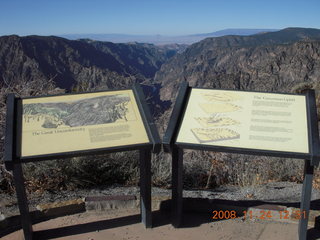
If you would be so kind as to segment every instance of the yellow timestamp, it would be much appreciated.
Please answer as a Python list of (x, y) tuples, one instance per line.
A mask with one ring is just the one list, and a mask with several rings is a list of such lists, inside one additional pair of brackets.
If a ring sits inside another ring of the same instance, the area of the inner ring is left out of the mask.
[(234, 210), (228, 211), (230, 210), (215, 210), (211, 213), (213, 213), (212, 219), (216, 220), (229, 219), (233, 219), (237, 218), (242, 217), (245, 219), (252, 219), (254, 218), (263, 220), (268, 219), (276, 218), (281, 219), (290, 219), (290, 217), (297, 220), (302, 219), (306, 219), (307, 215), (306, 211), (294, 210), (290, 211), (292, 212), (286, 210), (282, 211), (273, 212), (269, 210), (261, 210), (258, 212), (250, 210), (248, 211), (237, 212)]

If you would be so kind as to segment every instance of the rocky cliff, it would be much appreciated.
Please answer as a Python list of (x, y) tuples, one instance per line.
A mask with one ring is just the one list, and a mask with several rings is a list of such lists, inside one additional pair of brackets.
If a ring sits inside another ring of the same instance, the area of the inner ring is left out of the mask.
[(197, 43), (193, 44), (182, 53), (175, 56), (166, 63), (162, 65), (161, 69), (156, 73), (155, 82), (162, 83), (161, 98), (164, 100), (172, 100), (177, 92), (178, 86), (181, 81), (188, 81), (191, 86), (230, 89), (239, 89), (263, 91), (291, 91), (291, 89), (300, 84), (312, 84), (320, 80), (320, 30), (312, 29), (291, 28), (276, 32), (260, 34), (249, 36), (229, 36), (217, 38), (209, 38)]
[(20, 37), (14, 35), (8, 36), (0, 37), (0, 82), (11, 83), (22, 79), (27, 80), (42, 79), (45, 81), (49, 79), (54, 79), (58, 87), (68, 89), (79, 84), (88, 88), (101, 84), (105, 88), (117, 88), (129, 85), (133, 82), (139, 81), (139, 82), (152, 78), (161, 65), (176, 53), (177, 49), (169, 49), (157, 47), (151, 44), (117, 44), (106, 42), (99, 42), (87, 40), (69, 40), (57, 37), (48, 37), (34, 36)]

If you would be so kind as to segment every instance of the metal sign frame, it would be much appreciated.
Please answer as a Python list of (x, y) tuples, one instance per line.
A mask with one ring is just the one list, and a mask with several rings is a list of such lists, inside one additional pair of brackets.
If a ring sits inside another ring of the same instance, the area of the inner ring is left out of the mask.
[[(7, 107), (4, 158), (6, 169), (13, 171), (14, 179), (21, 218), (21, 222), (25, 239), (30, 240), (34, 238), (35, 234), (32, 228), (32, 220), (29, 211), (28, 201), (27, 199), (22, 168), (22, 163), (55, 159), (62, 159), (79, 156), (86, 156), (96, 154), (101, 154), (124, 151), (139, 150), (140, 154), (140, 202), (141, 220), (147, 229), (152, 227), (151, 200), (151, 153), (159, 153), (161, 146), (161, 141), (155, 125), (150, 113), (142, 90), (139, 84), (134, 84), (131, 88), (126, 90), (132, 89), (148, 138), (149, 142), (141, 144), (133, 144), (129, 145), (95, 149), (48, 154), (24, 157), (20, 157), (21, 141), (22, 98), (18, 98), (13, 94), (7, 95)], [(60, 95), (41, 96), (41, 97), (64, 96), (68, 94), (58, 94)], [(109, 92), (119, 90), (107, 90)], [(107, 91), (98, 91), (102, 93)], [(82, 95), (87, 93), (78, 93)]]
[(176, 142), (189, 100), (190, 94), (192, 89), (187, 82), (182, 82), (180, 87), (168, 126), (165, 134), (163, 138), (163, 147), (165, 152), (171, 152), (172, 156), (172, 179), (173, 223), (174, 227), (178, 227), (182, 224), (183, 205), (182, 207), (183, 191), (183, 149), (189, 149), (222, 152), (226, 152), (253, 155), (296, 158), (305, 160), (304, 175), (304, 179), (301, 200), (301, 211), (306, 211), (306, 217), (299, 220), (299, 239), (302, 240), (307, 238), (307, 230), (311, 196), (313, 172), (315, 166), (318, 166), (320, 158), (319, 137), (317, 111), (316, 107), (315, 94), (314, 90), (308, 90), (303, 94), (298, 94), (306, 97), (306, 103), (309, 147), (309, 153), (285, 152), (260, 149), (254, 149), (207, 145), (203, 144), (186, 143)]

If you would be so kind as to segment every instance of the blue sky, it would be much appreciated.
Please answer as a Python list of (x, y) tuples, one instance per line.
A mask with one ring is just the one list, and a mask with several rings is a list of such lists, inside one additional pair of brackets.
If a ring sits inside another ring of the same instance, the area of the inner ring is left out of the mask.
[(303, 27), (320, 28), (320, 0), (314, 0), (276, 0), (263, 1), (259, 0), (219, 0), (203, 0), (193, 1), (171, 0), (82, 0), (0, 0), (0, 35), (16, 34), (21, 35), (29, 35), (33, 34), (42, 35), (76, 34), (87, 33), (159, 34), (164, 35), (179, 35), (211, 32), (228, 28), (266, 28), (279, 29), (287, 27)]

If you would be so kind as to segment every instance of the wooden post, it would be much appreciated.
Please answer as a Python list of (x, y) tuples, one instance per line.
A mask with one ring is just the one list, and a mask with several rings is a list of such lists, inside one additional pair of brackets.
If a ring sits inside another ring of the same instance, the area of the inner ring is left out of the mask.
[(6, 168), (13, 171), (13, 174), (18, 203), (20, 214), (21, 224), (23, 231), (25, 240), (33, 240), (33, 234), (32, 225), (25, 188), (21, 162), (18, 162), (16, 158), (16, 127), (17, 123), (15, 113), (16, 115), (16, 100), (14, 94), (9, 94), (7, 97), (6, 107), (7, 105), (6, 120), (5, 142), (4, 155), (4, 160)]
[(151, 151), (149, 150), (140, 150), (140, 204), (141, 220), (147, 229), (152, 227), (152, 219), (151, 198)]
[(14, 180), (16, 191), (21, 220), (22, 230), (23, 228), (24, 236), (25, 240), (32, 240), (33, 238), (33, 233), (31, 217), (29, 211), (28, 202), (24, 183), (24, 179), (22, 169), (21, 163), (15, 163), (13, 167), (13, 172)]
[(301, 199), (300, 211), (300, 215), (301, 217), (299, 221), (299, 225), (298, 229), (299, 235), (299, 240), (306, 240), (307, 238), (308, 222), (310, 206), (311, 197), (312, 189), (312, 183), (314, 168), (315, 167), (310, 164), (310, 160), (305, 160), (304, 175), (304, 176)]
[(319, 163), (320, 148), (319, 147), (320, 142), (319, 141), (319, 132), (318, 125), (317, 108), (315, 95), (315, 91), (310, 89), (305, 92), (306, 94), (308, 122), (309, 140), (309, 149), (311, 157), (311, 160), (305, 160), (304, 173), (304, 177), (301, 197), (300, 212), (300, 217), (298, 231), (299, 236), (299, 240), (307, 240), (308, 221), (310, 208), (310, 204), (312, 191), (312, 184), (314, 169)]
[(182, 221), (183, 207), (183, 150), (177, 147), (173, 147), (172, 154), (172, 212), (173, 216), (172, 217), (172, 223), (175, 228), (177, 228), (181, 225)]

